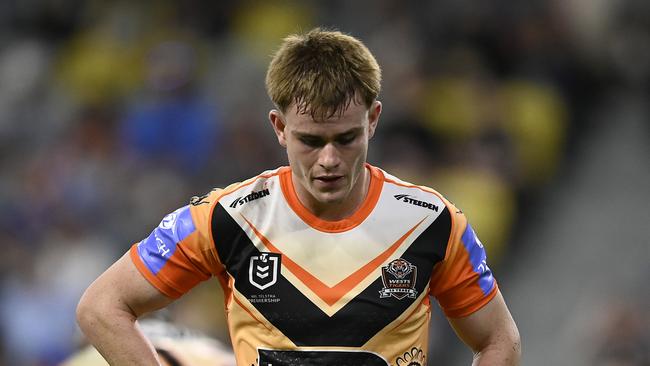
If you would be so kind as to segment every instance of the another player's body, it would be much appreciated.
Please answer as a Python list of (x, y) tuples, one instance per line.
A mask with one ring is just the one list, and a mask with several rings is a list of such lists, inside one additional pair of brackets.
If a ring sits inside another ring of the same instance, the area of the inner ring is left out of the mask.
[(463, 214), (433, 189), (412, 185), (366, 163), (368, 144), (378, 123), (382, 107), (378, 100), (380, 72), (373, 56), (358, 40), (340, 33), (315, 30), (305, 35), (288, 37), (272, 61), (267, 76), (267, 90), (278, 109), (270, 111), (270, 120), (279, 142), (287, 151), (290, 166), (268, 171), (245, 182), (218, 189), (165, 217), (149, 237), (138, 243), (90, 286), (77, 308), (80, 326), (94, 345), (113, 364), (157, 365), (152, 346), (138, 329), (136, 320), (140, 314), (166, 306), (201, 281), (216, 275), (225, 290), (227, 317), (238, 365), (424, 365), (426, 361), (428, 325), (431, 313), (430, 295), (437, 299), (455, 330), (475, 353), (475, 365), (518, 365), (520, 355), (519, 334), (486, 262), (483, 247)]
[[(233, 354), (225, 345), (215, 339), (206, 336), (161, 320), (153, 319), (146, 319), (140, 323), (143, 331), (154, 346), (163, 366), (235, 366), (236, 362)], [(85, 346), (63, 362), (60, 366), (108, 366), (107, 361), (91, 346)]]

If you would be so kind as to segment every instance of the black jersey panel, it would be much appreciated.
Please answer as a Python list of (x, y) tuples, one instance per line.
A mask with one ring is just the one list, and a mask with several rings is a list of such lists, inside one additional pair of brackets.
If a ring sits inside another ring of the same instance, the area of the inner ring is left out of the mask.
[(382, 292), (386, 292), (385, 280), (380, 276), (336, 313), (331, 318), (282, 275), (280, 269), (282, 258), (273, 254), (266, 255), (258, 250), (234, 219), (218, 204), (213, 211), (212, 230), (217, 251), (221, 261), (230, 275), (234, 278), (234, 287), (276, 328), (298, 346), (339, 346), (360, 347), (380, 331), (404, 313), (426, 288), (431, 276), (433, 266), (444, 258), (451, 227), (450, 212), (446, 209), (415, 240), (401, 257), (416, 268), (412, 295), (399, 298), (395, 296), (382, 297)]

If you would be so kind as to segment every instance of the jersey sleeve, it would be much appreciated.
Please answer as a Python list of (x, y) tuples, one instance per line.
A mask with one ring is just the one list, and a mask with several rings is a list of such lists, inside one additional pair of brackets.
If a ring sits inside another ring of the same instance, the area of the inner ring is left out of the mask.
[(130, 256), (140, 273), (155, 287), (164, 294), (171, 298), (178, 298), (199, 283), (223, 271), (223, 267), (218, 261), (212, 241), (210, 230), (210, 217), (212, 204), (209, 200), (195, 201), (191, 204), (180, 208), (164, 217), (160, 223), (147, 238), (133, 245), (130, 250)]
[(450, 204), (450, 210), (454, 216), (452, 220), (453, 224), (445, 257), (434, 269), (430, 285), (430, 292), (438, 301), (447, 317), (458, 318), (467, 316), (478, 310), (489, 302), (497, 293), (497, 284), (490, 269), (487, 264), (485, 249), (463, 213)]

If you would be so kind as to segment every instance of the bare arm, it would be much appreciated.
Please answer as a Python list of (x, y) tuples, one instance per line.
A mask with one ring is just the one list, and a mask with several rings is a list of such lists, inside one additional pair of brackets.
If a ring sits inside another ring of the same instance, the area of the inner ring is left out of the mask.
[(162, 294), (148, 282), (138, 271), (127, 253), (123, 256), (90, 285), (82, 297), (77, 308), (77, 320), (81, 329), (88, 339), (111, 365), (156, 365), (160, 364), (153, 347), (139, 329), (136, 319), (142, 314), (162, 308), (174, 301)]
[(500, 292), (487, 304), (476, 312), (464, 318), (453, 319), (449, 317), (449, 322), (459, 336), (474, 352), (474, 359), (473, 366), (515, 366), (520, 365), (521, 351), (521, 342), (517, 327), (510, 313)]

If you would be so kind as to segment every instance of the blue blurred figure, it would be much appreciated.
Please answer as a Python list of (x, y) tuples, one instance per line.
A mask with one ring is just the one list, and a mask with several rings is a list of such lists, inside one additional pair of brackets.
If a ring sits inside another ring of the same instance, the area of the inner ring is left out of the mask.
[(196, 90), (197, 64), (197, 50), (191, 45), (185, 42), (174, 41), (160, 43), (153, 48), (147, 59), (147, 90), (144, 95), (137, 98), (135, 104), (128, 109), (121, 127), (121, 137), (126, 149), (138, 160), (144, 160), (147, 164), (171, 166), (183, 173), (196, 174), (205, 166), (216, 146), (220, 132), (220, 125), (216, 106), (201, 98), (201, 93)]

